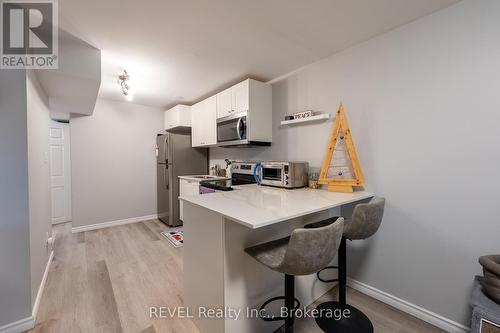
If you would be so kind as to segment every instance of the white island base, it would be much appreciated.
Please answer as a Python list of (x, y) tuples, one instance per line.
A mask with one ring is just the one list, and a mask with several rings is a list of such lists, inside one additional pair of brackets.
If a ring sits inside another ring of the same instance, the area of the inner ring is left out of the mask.
[[(256, 187), (248, 188), (242, 186), (241, 191), (221, 192), (195, 197), (180, 198), (184, 200), (184, 289), (185, 303), (194, 317), (193, 320), (201, 333), (270, 333), (282, 325), (282, 321), (266, 322), (258, 318), (255, 313), (265, 301), (272, 297), (284, 295), (284, 275), (273, 271), (261, 264), (245, 253), (244, 249), (250, 246), (289, 236), (292, 230), (305, 224), (340, 215), (340, 206), (369, 198), (374, 195), (365, 191), (355, 194), (327, 194), (323, 191), (303, 192), (308, 190), (261, 189)], [(316, 274), (305, 276), (296, 276), (295, 294), (303, 306), (309, 305), (331, 288), (333, 284), (325, 284), (317, 280)], [(309, 195), (321, 194), (321, 199), (338, 199), (334, 200), (316, 200), (315, 206), (323, 204), (323, 210), (313, 206), (297, 215), (293, 207), (288, 207), (288, 217), (281, 210), (292, 204), (294, 199), (299, 199), (300, 193)], [(268, 195), (289, 199), (281, 202), (280, 207), (269, 207), (269, 201), (260, 201), (264, 206), (260, 208), (267, 211), (255, 211), (252, 217), (244, 215), (250, 212), (249, 205), (255, 210), (259, 209), (255, 204), (262, 191)], [(209, 311), (219, 310), (212, 315), (225, 313), (223, 318), (204, 318), (211, 317)], [(277, 315), (282, 302), (278, 301), (272, 308)], [(233, 205), (215, 210), (217, 205)], [(246, 201), (234, 202), (249, 195)], [(239, 212), (239, 216), (227, 216)], [(253, 223), (260, 220), (259, 225)], [(239, 209), (233, 206), (240, 205)], [(280, 209), (278, 215), (276, 208)], [(255, 219), (256, 214), (260, 219)]]

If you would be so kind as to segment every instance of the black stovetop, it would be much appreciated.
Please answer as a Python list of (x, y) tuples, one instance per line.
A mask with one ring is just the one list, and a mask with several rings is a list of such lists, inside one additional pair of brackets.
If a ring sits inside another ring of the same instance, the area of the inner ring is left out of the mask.
[(200, 185), (204, 187), (222, 191), (231, 191), (233, 190), (232, 185), (234, 185), (231, 180), (208, 180), (200, 182)]
[(245, 185), (252, 184), (256, 183), (254, 178), (252, 176), (237, 174), (233, 174), (232, 179), (224, 180), (207, 180), (200, 182), (200, 185), (217, 190), (224, 191), (231, 191), (233, 190), (232, 186)]

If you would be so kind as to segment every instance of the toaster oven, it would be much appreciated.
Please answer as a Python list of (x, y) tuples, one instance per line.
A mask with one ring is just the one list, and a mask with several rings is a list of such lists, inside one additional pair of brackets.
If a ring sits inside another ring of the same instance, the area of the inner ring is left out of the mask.
[(266, 185), (287, 188), (297, 188), (306, 186), (308, 181), (308, 162), (262, 162), (259, 168), (259, 176), (261, 185)]

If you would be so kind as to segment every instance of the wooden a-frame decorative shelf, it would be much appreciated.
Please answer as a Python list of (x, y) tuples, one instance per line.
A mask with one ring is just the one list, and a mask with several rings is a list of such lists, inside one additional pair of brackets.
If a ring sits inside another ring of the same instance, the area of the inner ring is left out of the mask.
[(343, 106), (341, 102), (336, 117), (328, 143), (327, 149), (324, 158), (321, 169), (318, 183), (328, 185), (328, 191), (333, 192), (353, 192), (353, 186), (364, 186), (364, 177), (361, 168)]

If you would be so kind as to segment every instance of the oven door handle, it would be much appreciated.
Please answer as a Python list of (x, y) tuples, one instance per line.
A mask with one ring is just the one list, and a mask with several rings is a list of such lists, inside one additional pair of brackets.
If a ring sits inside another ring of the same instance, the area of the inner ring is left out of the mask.
[(237, 122), (236, 130), (238, 137), (239, 140), (242, 140), (242, 136), (240, 132), (242, 121), (243, 123), (243, 117), (240, 117)]

